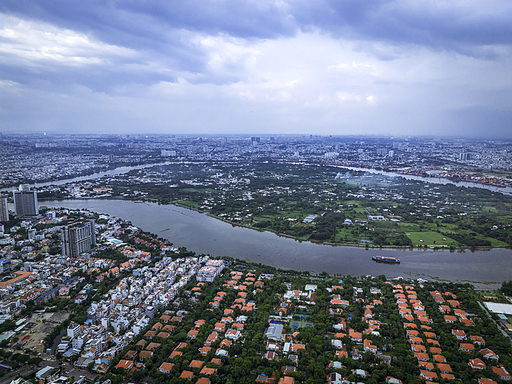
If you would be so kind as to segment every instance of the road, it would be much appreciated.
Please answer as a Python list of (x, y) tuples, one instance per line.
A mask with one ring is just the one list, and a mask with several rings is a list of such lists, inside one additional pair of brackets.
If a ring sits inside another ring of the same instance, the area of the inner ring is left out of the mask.
[(0, 384), (4, 384), (9, 383), (14, 379), (15, 379), (19, 376), (24, 376), (37, 369), (41, 369), (34, 366), (23, 366), (8, 373), (0, 379)]
[(478, 303), (479, 305), (489, 318), (495, 324), (498, 329), (503, 335), (506, 339), (508, 339), (511, 343), (512, 345), (512, 338), (507, 332), (503, 330), (502, 326), (495, 321), (492, 316), (487, 309), (482, 303), (478, 301)]

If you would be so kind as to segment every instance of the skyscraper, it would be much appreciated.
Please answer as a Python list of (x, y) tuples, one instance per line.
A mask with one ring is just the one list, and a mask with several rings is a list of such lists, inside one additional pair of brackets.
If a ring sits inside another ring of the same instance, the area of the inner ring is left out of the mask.
[(9, 221), (9, 216), (7, 202), (7, 198), (5, 197), (1, 197), (0, 195), (0, 222), (4, 222)]
[(62, 254), (65, 256), (76, 257), (82, 253), (91, 250), (92, 245), (96, 245), (95, 223), (94, 220), (87, 220), (83, 219), (72, 222), (68, 225), (62, 228), (61, 234), (62, 236)]
[(14, 191), (13, 194), (14, 201), (15, 211), (16, 216), (21, 217), (37, 216), (39, 212), (37, 196), (37, 191), (23, 191)]

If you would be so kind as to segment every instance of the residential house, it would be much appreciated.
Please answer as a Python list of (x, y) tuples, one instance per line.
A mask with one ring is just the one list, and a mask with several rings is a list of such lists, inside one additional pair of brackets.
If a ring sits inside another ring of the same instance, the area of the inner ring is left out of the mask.
[(170, 373), (170, 372), (174, 366), (174, 364), (166, 362), (162, 363), (158, 370), (159, 372), (164, 373)]
[(477, 358), (473, 359), (470, 359), (468, 363), (471, 368), (475, 370), (480, 371), (484, 369), (486, 369), (486, 365), (481, 359)]
[(117, 368), (121, 368), (127, 370), (131, 369), (134, 365), (134, 361), (132, 360), (123, 360), (123, 359), (119, 361), (119, 363), (114, 367)]
[(473, 344), (465, 343), (461, 343), (459, 349), (466, 352), (471, 352), (475, 350), (475, 348)]
[(487, 348), (483, 349), (480, 352), (484, 358), (490, 359), (498, 361), (499, 360), (499, 356), (491, 350)]
[(491, 368), (494, 373), (499, 376), (501, 380), (505, 381), (509, 381), (511, 380), (511, 376), (509, 372), (505, 369), (503, 365), (498, 366), (500, 367), (492, 366)]
[(438, 378), (437, 373), (428, 371), (426, 370), (420, 370), (420, 378), (427, 380), (435, 380)]
[(479, 378), (478, 381), (479, 384), (497, 384), (497, 382), (493, 380), (486, 378)]
[(466, 338), (466, 333), (462, 330), (453, 330), (452, 328), (452, 333), (457, 339), (458, 340), (465, 340)]

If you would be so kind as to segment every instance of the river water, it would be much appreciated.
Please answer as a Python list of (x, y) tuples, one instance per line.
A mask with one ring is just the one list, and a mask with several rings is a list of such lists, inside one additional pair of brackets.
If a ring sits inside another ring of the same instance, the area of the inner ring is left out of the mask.
[[(402, 174), (367, 168), (363, 168), (346, 166), (333, 166), (334, 167), (357, 171), (363, 171), (374, 174), (380, 174), (392, 177), (401, 177), (405, 179), (437, 184), (452, 184), (461, 187), (470, 187), (481, 188), (508, 195), (512, 195), (512, 188), (508, 187), (502, 188), (470, 182), (454, 182), (446, 178), (426, 177)], [(137, 169), (149, 168), (155, 166), (170, 164), (174, 162), (167, 161), (162, 163), (147, 164), (135, 166), (123, 166), (110, 170), (72, 178), (49, 182), (36, 183), (32, 185), (36, 188), (39, 188), (54, 185), (60, 185), (78, 183), (83, 181), (100, 179), (105, 176), (114, 176), (127, 173), (132, 170)], [(1, 192), (16, 190), (17, 187), (6, 188), (0, 189)]]
[[(77, 183), (84, 181), (90, 180), (94, 180), (99, 179), (105, 176), (114, 176), (124, 174), (130, 172), (131, 170), (149, 168), (155, 166), (162, 165), (171, 164), (171, 162), (160, 162), (162, 163), (146, 164), (135, 166), (123, 166), (112, 169), (105, 171), (90, 174), (90, 175), (79, 176), (60, 180), (30, 184), (30, 185), (37, 189), (38, 188), (54, 185), (61, 185)], [(15, 186), (11, 187), (0, 189), (1, 192), (17, 190), (19, 189)]]
[[(383, 274), (388, 277), (423, 278), (427, 279), (438, 278), (451, 281), (480, 282), (500, 282), (512, 278), (512, 250), (504, 249), (494, 249), (486, 251), (450, 252), (446, 250), (424, 250), (366, 249), (356, 247), (334, 246), (302, 242), (267, 232), (262, 232), (229, 224), (195, 211), (171, 205), (159, 205), (155, 203), (137, 203), (129, 201), (115, 200), (84, 199), (80, 200), (49, 201), (40, 203), (49, 207), (83, 208), (128, 220), (136, 226), (169, 240), (175, 245), (184, 247), (199, 254), (208, 254), (214, 256), (228, 256), (274, 266), (279, 268), (320, 272), (325, 271), (331, 274), (338, 273), (344, 275), (378, 275)], [(375, 255), (390, 256), (400, 258), (402, 263), (396, 265), (376, 263), (371, 258)]]
[(446, 178), (436, 177), (426, 177), (403, 174), (367, 168), (351, 167), (339, 166), (339, 168), (352, 170), (357, 171), (364, 171), (373, 174), (379, 174), (391, 177), (401, 177), (405, 179), (443, 185), (450, 184), (460, 187), (473, 188), (479, 188), (486, 189), (491, 191), (509, 195), (512, 195), (512, 187), (498, 187), (486, 185), (478, 183), (462, 181), (463, 182), (455, 182), (451, 180)]

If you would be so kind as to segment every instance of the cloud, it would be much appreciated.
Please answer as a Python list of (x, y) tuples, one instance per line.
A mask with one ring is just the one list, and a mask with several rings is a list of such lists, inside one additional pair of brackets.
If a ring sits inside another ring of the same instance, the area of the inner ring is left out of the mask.
[(14, 14), (20, 17), (46, 21), (62, 28), (93, 34), (97, 38), (110, 44), (138, 49), (147, 49), (164, 54), (169, 47), (180, 48), (180, 42), (173, 31), (184, 30), (209, 35), (223, 34), (244, 39), (273, 39), (293, 36), (300, 30), (304, 32), (319, 31), (340, 38), (384, 42), (391, 45), (412, 44), (477, 56), (490, 56), (501, 53), (499, 47), (510, 45), (512, 41), (512, 3), (507, 0), (491, 0), (484, 2), (477, 0), (441, 0), (434, 2), (427, 0), (408, 1), (404, 0), (347, 0), (343, 1), (333, 0), (274, 0), (262, 1), (192, 0), (184, 2), (176, 2), (120, 0), (105, 3), (101, 1), (89, 1), (71, 2), (62, 0), (46, 1), (28, 1), (4, 0), (0, 6), (0, 12)]
[(507, 116), (512, 98), (511, 4), (507, 1), (491, 0), (485, 4), (474, 1), (449, 1), (318, 0), (260, 1), (194, 0), (185, 2), (137, 1), (65, 1), (25, 2), (5, 0), (0, 5), (0, 85), (0, 129), (30, 127), (106, 131), (146, 129), (150, 132), (250, 132), (383, 133), (431, 133), (462, 132), (462, 126), (473, 135), (493, 130), (481, 128), (487, 119), (496, 132), (509, 129)]
[(111, 45), (96, 41), (91, 41), (88, 36), (68, 30), (58, 29), (46, 23), (33, 23), (7, 16), (3, 21), (0, 36), (2, 43), (0, 47), (0, 56), (10, 60), (15, 60), (17, 65), (45, 66), (54, 64), (72, 66), (78, 66), (96, 64), (108, 64), (108, 58), (133, 56), (134, 52), (126, 48)]
[(141, 58), (140, 52), (125, 47), (108, 44), (81, 33), (70, 30), (59, 28), (44, 22), (22, 20), (18, 18), (4, 15), (1, 19), (0, 28), (0, 65), (2, 77), (8, 80), (32, 86), (56, 88), (79, 84), (85, 85), (99, 91), (105, 91), (114, 86), (131, 81), (138, 82), (142, 81), (146, 82), (158, 72), (158, 78), (152, 81), (159, 81), (163, 78), (169, 78), (169, 73), (163, 68), (152, 68), (152, 63)]
[(409, 1), (397, 0), (392, 1), (374, 0), (367, 1), (349, 0), (345, 1), (327, 0), (315, 2), (301, 0), (296, 2), (292, 12), (302, 30), (315, 29), (338, 37), (387, 43), (394, 46), (412, 45), (423, 46), (433, 49), (451, 51), (470, 56), (492, 58), (500, 55), (504, 46), (510, 47), (512, 40), (512, 3), (506, 0), (494, 0), (483, 2), (475, 0), (441, 1), (434, 2), (426, 0)]

